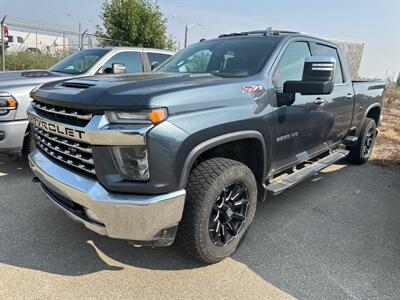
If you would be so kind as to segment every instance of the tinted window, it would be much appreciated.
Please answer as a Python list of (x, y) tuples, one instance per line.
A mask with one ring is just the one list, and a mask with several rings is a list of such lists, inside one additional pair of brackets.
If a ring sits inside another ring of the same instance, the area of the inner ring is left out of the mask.
[[(126, 72), (129, 73), (143, 72), (142, 64), (141, 60), (141, 56), (140, 52), (126, 51), (128, 52), (120, 52), (111, 57), (103, 66), (102, 69), (103, 71), (108, 68), (112, 68), (112, 64), (116, 63), (123, 64), (126, 66)], [(106, 71), (106, 73), (112, 73), (107, 71)]]
[(207, 41), (195, 44), (186, 48), (172, 57), (172, 58), (155, 70), (165, 72), (190, 73), (211, 73), (218, 76), (227, 77), (242, 77), (252, 75), (260, 71), (276, 46), (280, 39), (272, 37), (268, 38), (264, 37), (243, 37), (239, 38), (223, 38)]
[(160, 64), (162, 63), (170, 57), (172, 56), (168, 54), (158, 53), (148, 52), (147, 54), (150, 65), (151, 64), (155, 62), (158, 62)]
[(335, 58), (336, 59), (335, 78), (335, 83), (343, 83), (343, 77), (340, 59), (339, 58), (337, 50), (335, 48), (319, 44), (316, 44), (314, 55), (321, 56), (331, 56)]
[(277, 67), (274, 72), (272, 79), (274, 87), (278, 89), (282, 89), (284, 81), (293, 80), (302, 80), (305, 58), (311, 56), (310, 49), (309, 51), (308, 43), (304, 42), (296, 42), (288, 46), (281, 58)]
[(107, 49), (89, 49), (87, 50), (83, 50), (75, 53), (65, 58), (51, 68), (50, 67), (50, 71), (77, 75), (85, 73), (89, 68), (93, 66), (96, 62), (108, 52), (111, 50)]

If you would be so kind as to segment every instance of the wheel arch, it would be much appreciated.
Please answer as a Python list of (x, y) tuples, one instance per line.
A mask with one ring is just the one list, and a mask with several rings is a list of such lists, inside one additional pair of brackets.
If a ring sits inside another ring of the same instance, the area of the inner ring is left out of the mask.
[(262, 171), (257, 181), (261, 179), (261, 181), (266, 178), (266, 174), (267, 152), (265, 140), (263, 136), (259, 131), (255, 130), (244, 130), (225, 134), (218, 136), (212, 138), (202, 142), (193, 148), (189, 153), (185, 161), (181, 175), (179, 185), (183, 187), (185, 186), (193, 166), (197, 159), (207, 152), (221, 146), (226, 145), (233, 142), (237, 142), (241, 141), (248, 140), (258, 141), (261, 148), (261, 154), (262, 160), (258, 165), (262, 167)]
[(381, 105), (378, 103), (374, 103), (368, 107), (365, 113), (363, 121), (364, 122), (366, 118), (370, 118), (374, 119), (375, 122), (378, 127), (380, 123), (381, 109)]

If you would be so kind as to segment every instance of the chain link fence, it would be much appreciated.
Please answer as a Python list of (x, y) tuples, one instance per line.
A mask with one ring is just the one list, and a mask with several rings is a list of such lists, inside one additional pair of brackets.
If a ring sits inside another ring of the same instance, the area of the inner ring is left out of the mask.
[(0, 52), (1, 56), (0, 65), (0, 71), (27, 69), (46, 69), (64, 57), (72, 53), (81, 49), (90, 48), (99, 46), (116, 45), (120, 44), (119, 41), (98, 37), (94, 33), (90, 33), (86, 30), (79, 32), (57, 28), (57, 26), (46, 26), (19, 22), (11, 18), (4, 17), (1, 21), (1, 27)]

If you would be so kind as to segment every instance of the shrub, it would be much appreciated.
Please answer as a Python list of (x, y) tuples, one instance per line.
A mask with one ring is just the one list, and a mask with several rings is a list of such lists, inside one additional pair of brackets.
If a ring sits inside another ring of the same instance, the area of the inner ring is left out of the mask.
[[(31, 51), (23, 51), (16, 53), (6, 53), (5, 61), (6, 71), (20, 70), (39, 69), (47, 69), (62, 59), (65, 56), (54, 56), (47, 54), (39, 53)], [(0, 58), (0, 70), (2, 70), (2, 61)]]

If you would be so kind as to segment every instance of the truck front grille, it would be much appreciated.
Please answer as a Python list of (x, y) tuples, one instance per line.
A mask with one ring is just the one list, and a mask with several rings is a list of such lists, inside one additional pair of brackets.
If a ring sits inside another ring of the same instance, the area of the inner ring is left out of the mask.
[(85, 143), (79, 142), (47, 132), (36, 126), (33, 126), (33, 132), (37, 146), (41, 150), (54, 159), (91, 174), (95, 175), (95, 171), (92, 153), (92, 149), (91, 145)]
[(32, 102), (32, 106), (35, 108), (36, 112), (43, 116), (52, 120), (58, 121), (63, 123), (67, 123), (79, 126), (86, 126), (88, 122), (92, 119), (93, 115), (91, 112), (77, 109), (64, 107), (55, 105), (40, 103), (36, 100)]

